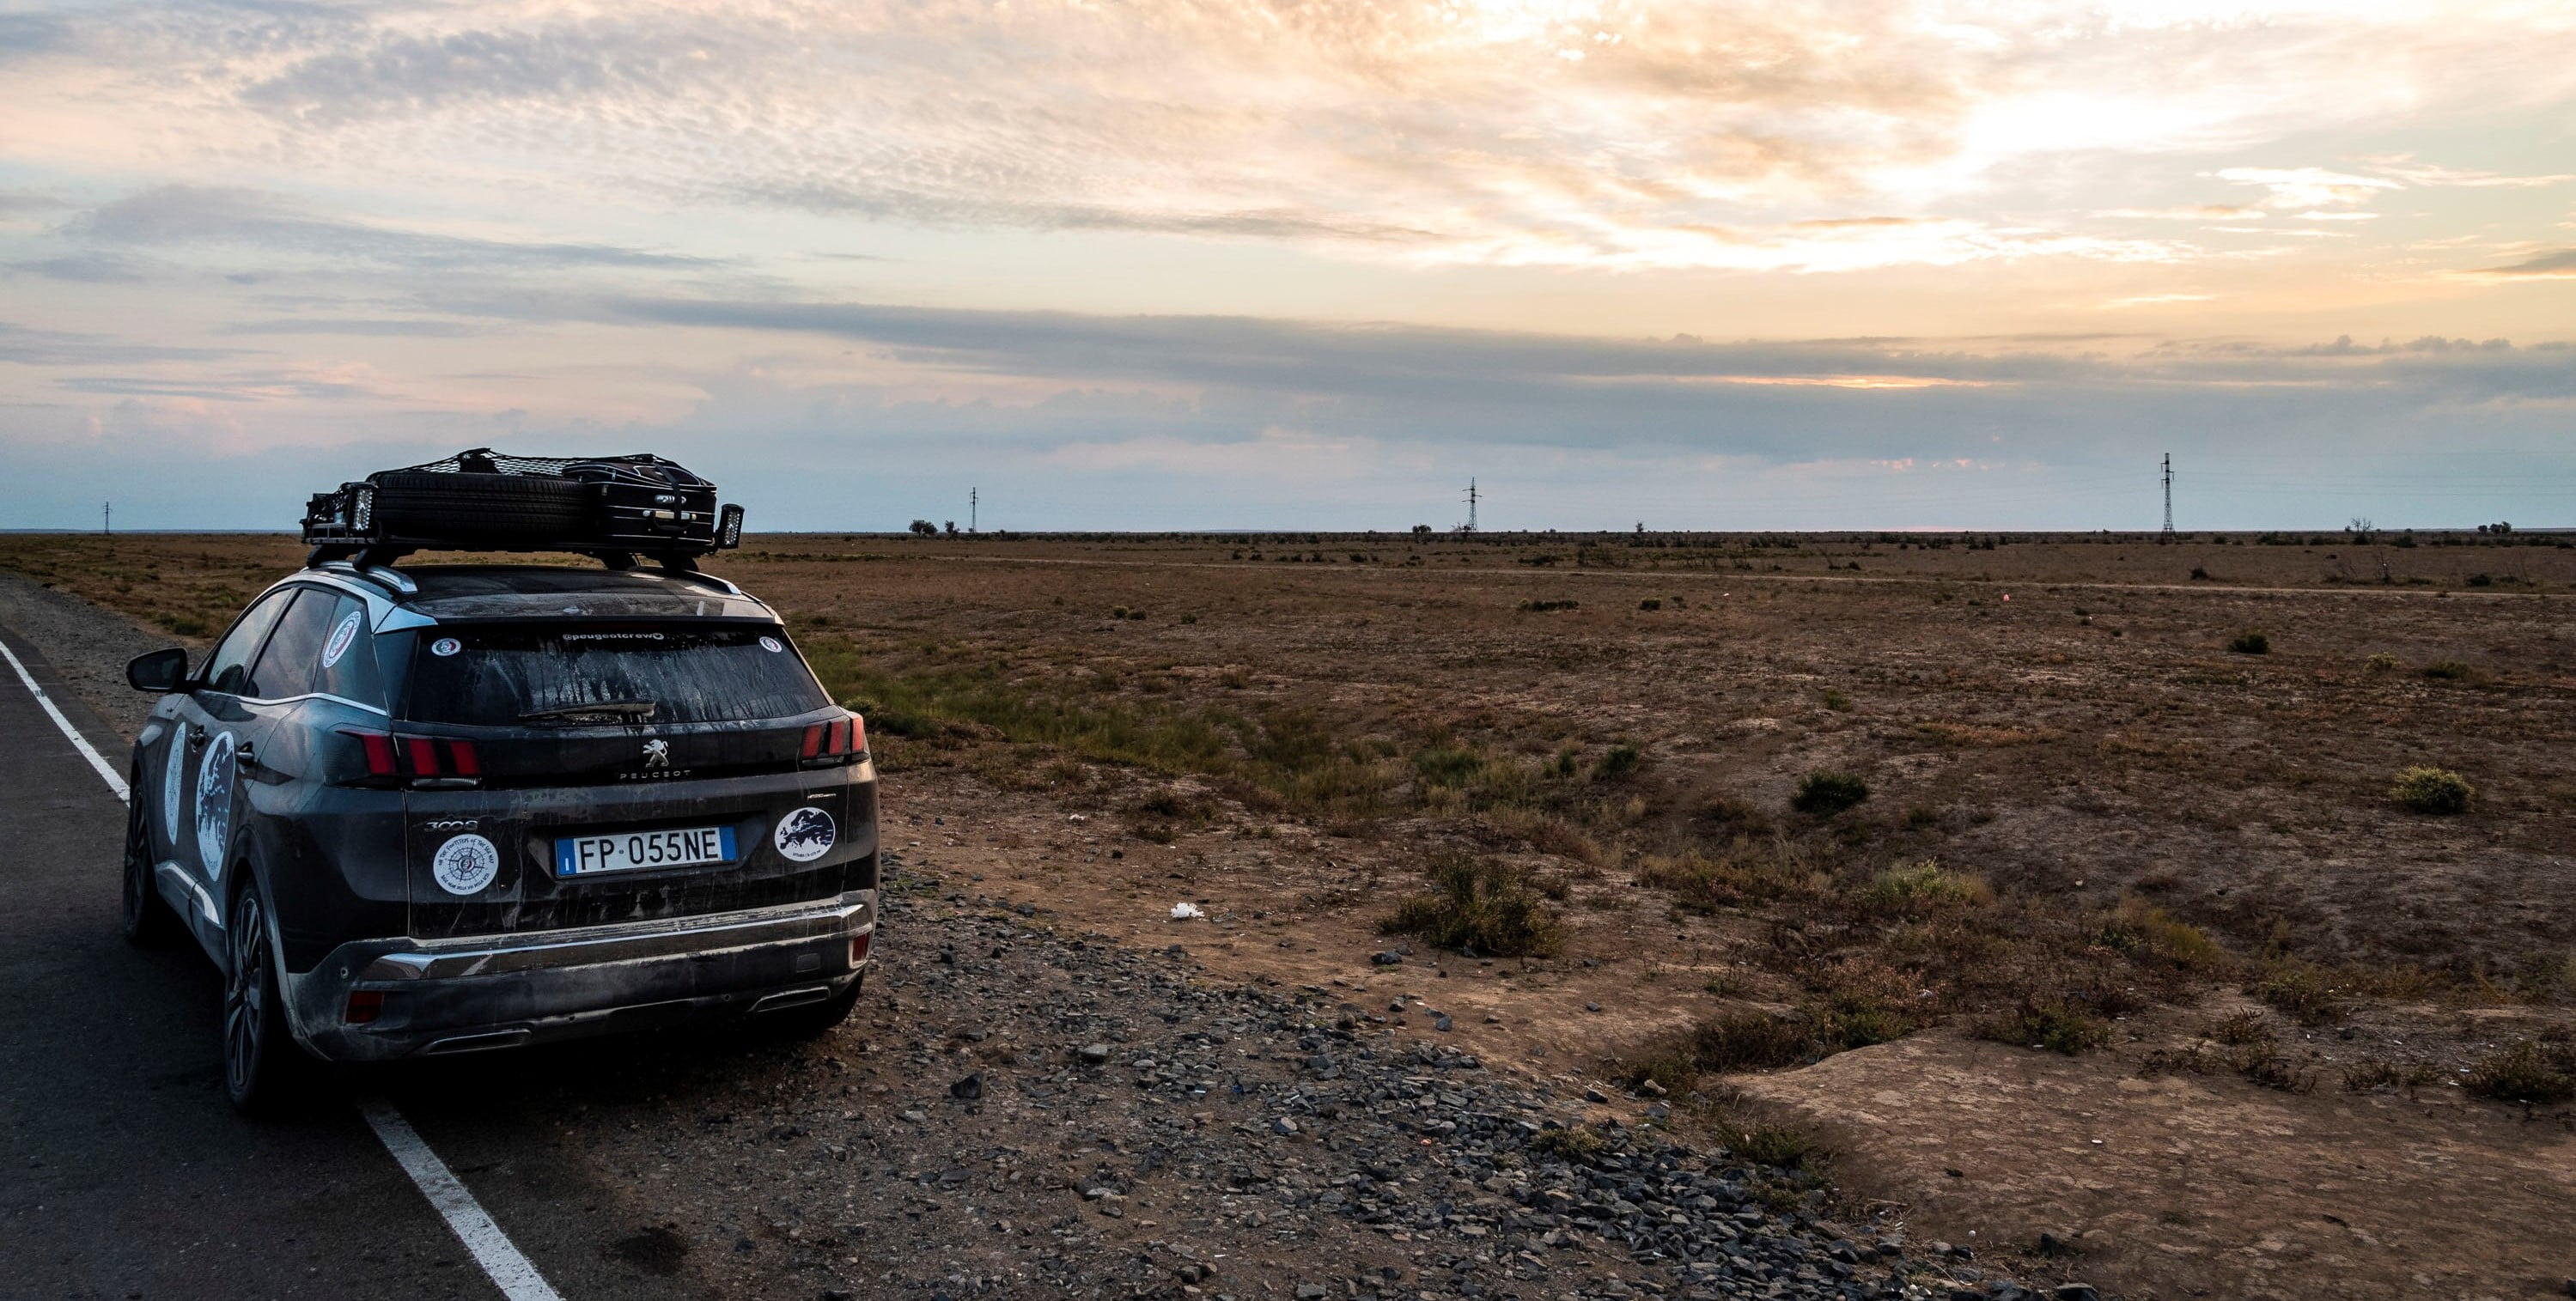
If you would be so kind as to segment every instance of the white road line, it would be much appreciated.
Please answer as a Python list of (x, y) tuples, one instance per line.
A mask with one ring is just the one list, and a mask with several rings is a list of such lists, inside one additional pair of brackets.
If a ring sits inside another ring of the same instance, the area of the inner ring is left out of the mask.
[[(379, 1139), (509, 1301), (562, 1301), (557, 1293), (400, 1113), (388, 1104), (372, 1100), (361, 1104), (361, 1112)], [(5, 642), (0, 642), (0, 652), (64, 735), (69, 739), (121, 800), (131, 803), (128, 785), (66, 717)]]
[(512, 1243), (470, 1193), (399, 1112), (384, 1102), (371, 1100), (359, 1104), (362, 1114), (391, 1154), (415, 1182), (509, 1301), (561, 1301), (557, 1293)]
[(0, 641), (0, 656), (4, 656), (21, 681), (59, 728), (122, 801), (130, 800), (127, 783), (93, 746), (74, 727), (21, 661), (4, 643)]

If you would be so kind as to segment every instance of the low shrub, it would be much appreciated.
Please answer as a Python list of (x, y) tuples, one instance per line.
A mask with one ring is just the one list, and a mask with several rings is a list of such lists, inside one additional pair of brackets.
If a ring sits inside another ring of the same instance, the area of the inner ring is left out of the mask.
[(2525, 1039), (2480, 1060), (2463, 1080), (2463, 1086), (2475, 1095), (2501, 1101), (2551, 1105), (2576, 1100), (2576, 1044), (2564, 1038), (2547, 1039)]
[(2025, 997), (2019, 1004), (1972, 1024), (1971, 1030), (1977, 1037), (1993, 1041), (2047, 1049), (2071, 1056), (2108, 1045), (2112, 1029), (2104, 1019), (2085, 1008), (2063, 1000)]
[(1910, 866), (1890, 868), (1878, 874), (1861, 890), (1861, 900), (1874, 910), (1887, 913), (1912, 914), (1943, 906), (1967, 905), (1978, 906), (1993, 902), (1994, 894), (1990, 886), (1979, 876), (1948, 871), (1932, 858)]
[(1789, 802), (1793, 810), (1822, 817), (1828, 817), (1856, 806), (1869, 798), (1871, 792), (1865, 781), (1856, 775), (1830, 771), (1815, 771), (1803, 777)]
[(2345, 1066), (2341, 1072), (2343, 1088), (2346, 1092), (2365, 1093), (2385, 1088), (2401, 1089), (2409, 1092), (2438, 1083), (2441, 1072), (2430, 1066), (2420, 1064), (2405, 1066), (2383, 1059), (2373, 1058)]
[(2131, 897), (2101, 923), (2096, 942), (2136, 959), (2150, 960), (2179, 971), (2194, 972), (2215, 970), (2228, 964), (2226, 952), (2200, 928), (2175, 918), (2163, 908)]
[(2474, 797), (2474, 788), (2460, 774), (2433, 766), (2411, 766), (2401, 771), (2390, 789), (2390, 799), (2411, 812), (2435, 815), (2453, 815), (2467, 811)]
[(1413, 934), (1436, 946), (1468, 954), (1508, 957), (1550, 955), (1562, 944), (1562, 927), (1521, 868), (1478, 859), (1466, 854), (1452, 853), (1436, 856), (1429, 870), (1433, 891), (1403, 899), (1378, 927), (1385, 934)]
[(1515, 607), (1522, 612), (1548, 612), (1578, 609), (1581, 602), (1573, 599), (1524, 599)]
[(2422, 675), (2428, 679), (2469, 682), (2475, 675), (2475, 670), (2463, 661), (2452, 659), (2441, 659), (2429, 663), (2422, 671)]
[(1700, 1071), (1717, 1073), (1769, 1069), (1801, 1063), (1815, 1051), (1813, 1028), (1802, 1020), (1745, 1010), (1700, 1023), (1690, 1033), (1686, 1045), (1693, 1066)]
[(2264, 976), (2246, 991), (2306, 1026), (2322, 1025), (2339, 1018), (2344, 1010), (2344, 989), (2323, 970), (2304, 963), (2282, 962), (2273, 965)]
[(1632, 774), (1642, 763), (1642, 752), (1635, 744), (1620, 742), (1610, 747), (1595, 766), (1594, 775), (1597, 780), (1616, 780)]
[(1600, 1152), (1605, 1146), (1605, 1141), (1595, 1132), (1579, 1127), (1544, 1131), (1529, 1143), (1531, 1150), (1572, 1162), (1579, 1162)]
[(2368, 672), (2377, 673), (2392, 671), (2398, 666), (2399, 661), (2395, 655), (2385, 652), (2378, 652), (2370, 655), (2364, 663)]
[(2262, 629), (2246, 629), (2236, 634), (2229, 642), (2228, 648), (2231, 652), (2250, 655), (2266, 655), (2270, 649), (2268, 634)]
[(1824, 1148), (1813, 1135), (1794, 1127), (1778, 1125), (1759, 1125), (1738, 1132), (1728, 1146), (1738, 1158), (1757, 1164), (1797, 1169), (1826, 1154)]
[(2294, 1063), (2269, 1036), (2231, 1053), (2228, 1059), (2231, 1068), (2242, 1077), (2261, 1086), (2287, 1092), (2304, 1094), (2314, 1091), (2316, 1080), (2314, 1070)]
[(2273, 1040), (2274, 1036), (2260, 1013), (2251, 1009), (2240, 1009), (2212, 1025), (2207, 1032), (2209, 1037), (2220, 1043), (2232, 1046), (2241, 1046), (2263, 1041)]
[(1775, 838), (1738, 837), (1713, 857), (1695, 848), (1677, 857), (1647, 856), (1635, 877), (1640, 885), (1672, 892), (1676, 906), (1702, 914), (1760, 904), (1813, 889), (1816, 873), (1793, 842)]
[(1664, 602), (1659, 598), (1645, 598), (1640, 601), (1638, 608), (1642, 611), (1661, 611)]

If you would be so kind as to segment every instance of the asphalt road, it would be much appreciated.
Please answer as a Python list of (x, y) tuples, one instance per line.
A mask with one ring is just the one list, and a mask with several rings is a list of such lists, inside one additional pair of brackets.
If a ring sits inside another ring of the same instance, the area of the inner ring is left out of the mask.
[[(189, 942), (159, 953), (130, 948), (117, 930), (124, 805), (4, 662), (0, 664), (0, 987), (0, 1283), (0, 1298), (494, 1298), (504, 1294), (357, 1111), (357, 1098), (385, 1087), (500, 1229), (563, 1297), (705, 1295), (685, 1278), (644, 1277), (618, 1265), (606, 1245), (633, 1226), (614, 1222), (582, 1169), (538, 1155), (542, 1108), (512, 1106), (510, 1068), (331, 1081), (301, 1118), (261, 1124), (235, 1115), (221, 1093), (218, 1039), (220, 982), (212, 963)], [(129, 747), (67, 691), (39, 651), (11, 630), (0, 636), (109, 764), (123, 771)], [(445, 1109), (423, 1089), (469, 1087), (474, 1107)]]

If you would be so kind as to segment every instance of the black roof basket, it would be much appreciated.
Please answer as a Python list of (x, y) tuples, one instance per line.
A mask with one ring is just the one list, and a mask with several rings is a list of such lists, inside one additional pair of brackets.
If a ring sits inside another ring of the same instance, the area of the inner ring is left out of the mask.
[(348, 559), (362, 566), (385, 564), (419, 550), (559, 551), (593, 556), (613, 569), (632, 568), (640, 557), (680, 572), (694, 571), (698, 556), (738, 546), (745, 512), (739, 505), (718, 505), (716, 485), (673, 461), (647, 454), (569, 458), (514, 456), (479, 447), (418, 466), (382, 471), (310, 498), (302, 525), (312, 564)]

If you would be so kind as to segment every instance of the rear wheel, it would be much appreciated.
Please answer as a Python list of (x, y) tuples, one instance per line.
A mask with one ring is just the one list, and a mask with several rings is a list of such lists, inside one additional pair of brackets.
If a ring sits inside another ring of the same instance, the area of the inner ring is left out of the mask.
[[(122, 870), (122, 932), (130, 944), (147, 949), (166, 947), (181, 934), (180, 921), (158, 891), (148, 823), (139, 792), (130, 801)], [(128, 787), (137, 793), (142, 790), (139, 767)]]
[(237, 1110), (250, 1115), (274, 1115), (295, 1091), (304, 1067), (303, 1054), (288, 1032), (265, 911), (256, 888), (246, 883), (232, 909), (226, 932), (228, 963), (223, 1001), (223, 1059), (228, 1097)]

